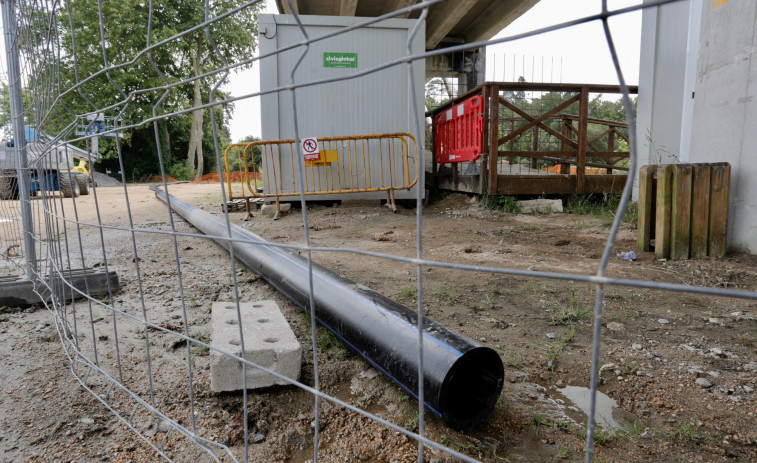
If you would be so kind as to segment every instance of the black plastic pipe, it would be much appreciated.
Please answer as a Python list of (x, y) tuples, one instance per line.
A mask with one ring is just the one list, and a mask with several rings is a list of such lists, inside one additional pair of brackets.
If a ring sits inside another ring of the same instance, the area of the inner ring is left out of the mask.
[[(366, 287), (313, 263), (313, 283), (316, 319), (417, 399), (418, 375), (418, 346), (417, 313)], [(504, 369), (501, 359), (496, 352), (443, 325), (424, 318), (423, 328), (424, 378), (424, 401), (428, 408), (441, 417), (448, 426), (458, 429), (467, 429), (478, 423), (490, 413), (497, 401), (503, 385)], [(238, 241), (216, 240), (224, 249), (233, 246), (235, 257), (241, 261), (309, 313), (308, 267), (306, 259), (285, 249), (272, 246), (260, 237), (232, 224), (231, 237), (264, 244), (250, 244)], [(186, 220), (207, 235), (225, 237), (229, 233), (224, 220), (207, 213), (156, 188), (156, 196), (165, 202), (169, 196), (171, 208)]]

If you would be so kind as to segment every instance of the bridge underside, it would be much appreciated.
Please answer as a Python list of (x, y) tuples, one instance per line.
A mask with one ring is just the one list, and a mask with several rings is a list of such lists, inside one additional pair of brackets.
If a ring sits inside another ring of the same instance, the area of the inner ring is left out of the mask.
[[(539, 1), (537, 0), (447, 0), (430, 7), (426, 27), (426, 49), (430, 50), (455, 45), (490, 39), (505, 27), (524, 13)], [(421, 0), (291, 0), (297, 14), (314, 15), (376, 17), (417, 3)], [(292, 14), (287, 0), (276, 0), (278, 11), (283, 14)], [(397, 17), (419, 17), (420, 10)]]

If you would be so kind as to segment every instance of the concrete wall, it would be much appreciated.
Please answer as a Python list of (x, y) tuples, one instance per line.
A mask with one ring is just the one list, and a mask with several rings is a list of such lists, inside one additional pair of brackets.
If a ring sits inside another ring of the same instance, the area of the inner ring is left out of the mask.
[[(692, 74), (695, 67), (691, 64), (696, 62), (696, 54), (685, 53), (689, 46), (692, 17), (692, 5), (701, 4), (701, 0), (692, 0), (692, 2), (678, 2), (657, 7), (643, 9), (638, 103), (637, 108), (637, 131), (639, 166), (650, 164), (673, 163), (687, 157), (689, 153), (681, 154), (682, 128), (685, 111), (691, 111), (692, 107), (687, 107), (685, 99), (691, 98), (691, 91), (687, 86), (687, 71)], [(638, 197), (638, 174), (634, 186), (634, 198)]]
[(757, 254), (757, 0), (731, 0), (724, 2), (705, 1), (702, 19), (691, 144), (691, 162), (727, 161), (732, 165), (731, 192), (728, 231), (728, 242), (731, 247)]

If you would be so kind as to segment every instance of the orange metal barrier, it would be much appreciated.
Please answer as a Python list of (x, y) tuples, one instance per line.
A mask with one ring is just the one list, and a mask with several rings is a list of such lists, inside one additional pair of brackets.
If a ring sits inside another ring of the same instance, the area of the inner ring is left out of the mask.
[[(306, 195), (344, 194), (387, 191), (387, 206), (395, 212), (394, 190), (410, 190), (418, 180), (417, 147), (415, 138), (407, 133), (393, 133), (358, 136), (328, 137), (318, 138), (320, 157), (316, 160), (305, 160), (303, 182)], [(300, 146), (292, 139), (287, 140), (263, 141), (230, 145), (225, 152), (225, 164), (226, 172), (239, 168), (244, 174), (245, 180), (239, 184), (227, 183), (229, 199), (246, 199), (249, 212), (249, 200), (255, 198), (274, 198), (278, 211), (281, 197), (299, 196), (298, 181), (298, 165), (296, 157), (300, 155)], [(261, 159), (265, 168), (262, 172), (262, 183), (266, 190), (259, 192), (259, 170), (253, 154), (256, 146), (261, 148)]]

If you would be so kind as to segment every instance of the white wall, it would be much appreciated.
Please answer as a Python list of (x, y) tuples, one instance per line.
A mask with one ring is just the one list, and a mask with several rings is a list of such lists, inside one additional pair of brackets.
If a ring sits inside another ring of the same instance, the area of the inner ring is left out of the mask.
[(730, 163), (732, 168), (728, 233), (728, 242), (730, 247), (757, 254), (757, 0), (731, 0), (715, 7), (711, 1), (705, 3), (702, 19), (691, 144), (691, 162), (725, 161)]
[[(671, 4), (643, 9), (642, 24), (639, 89), (637, 112), (638, 167), (649, 164), (672, 163), (688, 158), (688, 153), (681, 153), (684, 115), (684, 110), (693, 110), (685, 104), (685, 98), (691, 98), (691, 90), (687, 84), (687, 71), (692, 74), (695, 67), (690, 63), (696, 60), (696, 51), (691, 56), (687, 53), (692, 19), (692, 5), (688, 2), (676, 2)], [(638, 198), (638, 170), (634, 188), (634, 198)], [(694, 4), (701, 4), (701, 0), (690, 0)]]

